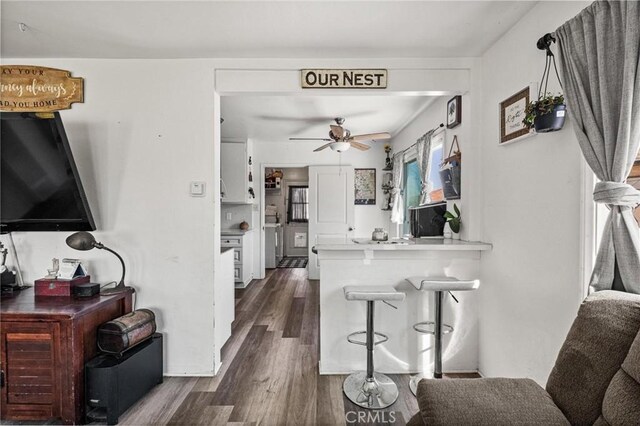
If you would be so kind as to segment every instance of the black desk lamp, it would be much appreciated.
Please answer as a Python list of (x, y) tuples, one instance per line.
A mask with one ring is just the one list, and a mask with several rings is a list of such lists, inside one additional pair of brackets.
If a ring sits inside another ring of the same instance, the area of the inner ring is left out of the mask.
[(113, 288), (107, 289), (100, 292), (103, 295), (110, 295), (119, 293), (130, 290), (131, 288), (124, 285), (125, 271), (125, 265), (121, 256), (111, 249), (96, 241), (93, 235), (89, 232), (79, 231), (66, 238), (66, 244), (70, 247), (77, 250), (84, 251), (90, 250), (94, 248), (103, 249), (112, 253), (119, 259), (122, 265), (122, 276), (120, 282)]

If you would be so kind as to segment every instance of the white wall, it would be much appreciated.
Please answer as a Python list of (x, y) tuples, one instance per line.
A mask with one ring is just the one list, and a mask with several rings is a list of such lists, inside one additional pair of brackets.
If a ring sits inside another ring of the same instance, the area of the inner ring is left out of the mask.
[[(541, 2), (482, 56), (482, 124), (474, 133), (474, 143), (480, 144), (482, 153), (483, 240), (493, 244), (493, 250), (483, 253), (481, 262), (480, 315), (480, 370), (487, 376), (527, 376), (544, 385), (582, 298), (580, 251), (581, 231), (580, 225), (581, 155), (569, 119), (561, 132), (537, 135), (505, 146), (499, 146), (498, 104), (531, 82), (539, 80), (546, 55), (535, 47), (537, 39), (577, 14), (589, 2)], [(553, 91), (559, 89), (554, 79)]]
[[(241, 222), (246, 221), (249, 225), (251, 230), (259, 224), (253, 223), (252, 216), (252, 205), (244, 205), (222, 204), (221, 209), (221, 229), (226, 230), (230, 229), (237, 230)], [(227, 219), (227, 214), (231, 213), (231, 220)]]
[[(95, 238), (122, 254), (127, 266), (127, 283), (137, 289), (137, 307), (151, 308), (157, 314), (158, 330), (165, 335), (165, 373), (170, 374), (213, 374), (213, 305), (214, 255), (220, 250), (214, 247), (214, 228), (218, 222), (216, 204), (219, 194), (214, 178), (216, 167), (214, 140), (214, 68), (196, 60), (91, 60), (83, 59), (43, 60), (31, 59), (5, 59), (3, 63), (26, 63), (66, 69), (85, 79), (85, 102), (61, 113), (82, 181), (98, 226)], [(76, 257), (88, 262), (93, 281), (103, 283), (119, 279), (121, 273), (119, 261), (109, 253), (97, 250), (80, 252), (68, 248), (64, 242), (69, 232), (59, 233), (18, 233), (14, 235), (25, 280), (30, 282), (45, 275), (52, 257)], [(195, 198), (189, 196), (189, 181), (206, 181), (206, 197)]]
[[(375, 142), (371, 144), (372, 148), (365, 152), (351, 149), (341, 155), (329, 149), (318, 152), (312, 152), (319, 145), (313, 142), (299, 141), (271, 141), (253, 140), (254, 162), (256, 166), (256, 175), (260, 175), (259, 185), (264, 185), (264, 177), (260, 171), (264, 165), (292, 166), (329, 165), (349, 165), (355, 168), (376, 168), (377, 205), (355, 205), (355, 228), (354, 237), (370, 237), (375, 227), (383, 227), (388, 229), (389, 219), (389, 211), (382, 211), (383, 203), (383, 196), (380, 188), (384, 164), (386, 156), (383, 148), (384, 142)], [(261, 254), (254, 256), (254, 276), (262, 277), (260, 267), (260, 256), (263, 256), (260, 239), (256, 238), (254, 242), (254, 253)], [(260, 210), (254, 210), (254, 223), (260, 223)], [(257, 201), (262, 209), (261, 191), (256, 191)]]

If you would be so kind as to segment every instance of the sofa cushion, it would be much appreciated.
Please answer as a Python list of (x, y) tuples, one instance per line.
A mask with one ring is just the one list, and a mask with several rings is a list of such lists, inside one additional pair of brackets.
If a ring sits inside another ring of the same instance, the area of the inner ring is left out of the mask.
[(632, 424), (640, 424), (640, 331), (633, 342), (620, 370), (616, 374), (607, 388), (603, 402), (602, 413), (602, 418), (609, 424), (615, 425)]
[(457, 379), (421, 380), (418, 386), (417, 397), (423, 422), (429, 426), (442, 425), (474, 426), (489, 425), (495, 426), (504, 425), (568, 425), (569, 423), (544, 389), (532, 380), (528, 379), (488, 378), (484, 379)]
[(584, 301), (561, 349), (548, 381), (546, 388), (556, 404), (572, 424), (591, 425), (602, 415), (602, 403), (609, 384), (621, 366), (640, 327), (640, 296), (616, 291), (601, 291), (591, 295)]
[(613, 378), (605, 394), (602, 409), (602, 416), (608, 424), (615, 425), (636, 425), (640, 424), (640, 384), (625, 372), (624, 370), (620, 369)]

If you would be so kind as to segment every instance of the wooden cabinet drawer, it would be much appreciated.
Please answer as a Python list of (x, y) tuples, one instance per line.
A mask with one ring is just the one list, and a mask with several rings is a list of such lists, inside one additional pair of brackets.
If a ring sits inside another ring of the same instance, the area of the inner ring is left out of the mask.
[(238, 236), (228, 237), (230, 236), (222, 236), (221, 239), (221, 246), (224, 247), (241, 247), (242, 245), (242, 237)]
[(242, 267), (240, 266), (235, 266), (234, 269), (234, 278), (235, 282), (242, 282)]
[(242, 264), (242, 249), (240, 248), (235, 248), (234, 251), (234, 264)]

